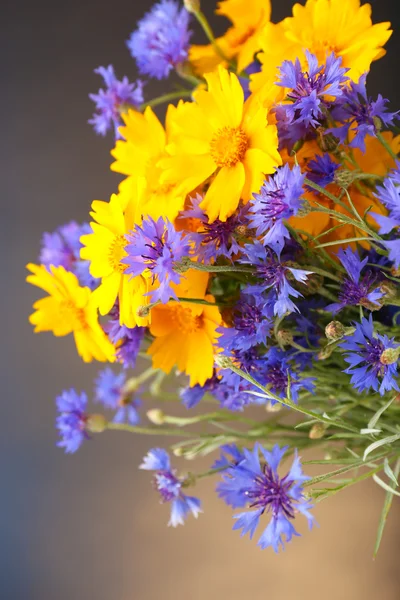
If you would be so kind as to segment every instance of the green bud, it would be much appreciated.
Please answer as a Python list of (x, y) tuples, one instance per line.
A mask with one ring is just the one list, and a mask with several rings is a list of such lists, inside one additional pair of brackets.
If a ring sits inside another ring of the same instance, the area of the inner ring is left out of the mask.
[(164, 412), (160, 409), (152, 409), (146, 412), (146, 414), (149, 421), (156, 425), (161, 425), (165, 423), (165, 416)]
[(183, 0), (183, 2), (184, 6), (189, 13), (195, 14), (199, 12), (200, 12), (200, 0)]
[(192, 269), (192, 260), (188, 257), (183, 257), (179, 262), (175, 262), (173, 266), (174, 271), (177, 273), (181, 274), (187, 272), (191, 267)]
[(283, 346), (290, 344), (293, 340), (293, 335), (290, 331), (283, 329), (279, 329), (276, 335), (276, 338), (279, 344)]
[(88, 417), (86, 424), (86, 427), (89, 432), (94, 433), (100, 433), (104, 431), (107, 427), (107, 421), (103, 415), (99, 414), (93, 414)]
[(137, 309), (136, 313), (138, 317), (143, 318), (147, 317), (149, 314), (151, 309), (149, 305), (140, 305)]
[(317, 360), (325, 360), (330, 357), (333, 351), (334, 347), (334, 345), (328, 345), (330, 346), (326, 346), (320, 350), (320, 351), (317, 355)]
[(334, 176), (334, 182), (342, 188), (343, 188), (347, 189), (354, 180), (355, 175), (354, 171), (350, 171), (347, 169), (341, 169), (337, 170)]
[(322, 423), (315, 423), (311, 428), (309, 432), (309, 438), (313, 440), (321, 439), (324, 435), (326, 431), (326, 426)]
[(325, 330), (325, 334), (328, 339), (333, 341), (341, 339), (345, 334), (346, 329), (342, 323), (338, 321), (332, 321), (326, 326)]
[(400, 347), (398, 348), (389, 348), (383, 351), (381, 355), (380, 360), (381, 364), (385, 365), (389, 365), (394, 364), (398, 361), (400, 353)]
[(219, 354), (215, 356), (215, 363), (221, 368), (230, 368), (233, 366), (233, 362), (231, 358)]
[(282, 407), (281, 403), (277, 402), (274, 404), (270, 401), (266, 403), (265, 408), (267, 412), (274, 413), (279, 412), (282, 408)]

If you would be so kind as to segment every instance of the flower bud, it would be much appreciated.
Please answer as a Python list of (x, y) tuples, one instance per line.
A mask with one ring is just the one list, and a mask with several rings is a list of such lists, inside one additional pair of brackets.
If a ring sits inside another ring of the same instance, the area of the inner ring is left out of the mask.
[(398, 361), (400, 353), (400, 347), (398, 348), (388, 348), (383, 351), (381, 355), (380, 360), (381, 364), (385, 365), (389, 365), (394, 364)]
[(146, 414), (149, 421), (156, 425), (161, 425), (165, 423), (165, 416), (164, 412), (160, 409), (152, 409), (146, 412)]
[(96, 433), (100, 433), (104, 431), (107, 427), (107, 421), (103, 415), (99, 414), (93, 414), (88, 416), (86, 423), (86, 427), (89, 432)]
[(183, 0), (183, 2), (184, 6), (189, 13), (193, 13), (194, 14), (200, 12), (200, 0)]
[(280, 411), (282, 408), (282, 406), (280, 402), (273, 403), (270, 401), (268, 401), (265, 406), (266, 411), (271, 413), (275, 413)]
[(140, 305), (137, 309), (136, 313), (138, 317), (143, 318), (147, 317), (149, 315), (150, 311), (150, 307), (145, 305)]
[(335, 172), (334, 179), (334, 181), (339, 187), (347, 189), (354, 180), (355, 175), (354, 172), (350, 171), (346, 169), (340, 169)]
[(217, 366), (223, 369), (227, 368), (231, 368), (233, 366), (233, 362), (231, 358), (220, 354), (217, 354), (214, 359)]
[(326, 426), (322, 423), (315, 423), (311, 428), (309, 432), (309, 438), (313, 440), (321, 439), (324, 435), (326, 430)]
[(276, 335), (276, 338), (279, 344), (283, 346), (290, 344), (293, 340), (293, 335), (290, 331), (283, 329), (279, 329)]
[(192, 266), (192, 262), (190, 258), (191, 257), (183, 257), (179, 262), (175, 262), (173, 266), (174, 271), (179, 274), (181, 274), (187, 272)]
[(332, 321), (326, 326), (325, 331), (325, 333), (326, 337), (330, 340), (338, 340), (342, 338), (345, 334), (345, 328), (343, 324), (341, 322), (337, 321)]
[(384, 281), (379, 286), (381, 291), (384, 295), (384, 296), (383, 300), (385, 304), (390, 304), (390, 301), (397, 297), (397, 287), (393, 282), (389, 281)]
[(325, 360), (330, 357), (333, 351), (334, 347), (334, 344), (323, 347), (317, 355), (317, 360)]

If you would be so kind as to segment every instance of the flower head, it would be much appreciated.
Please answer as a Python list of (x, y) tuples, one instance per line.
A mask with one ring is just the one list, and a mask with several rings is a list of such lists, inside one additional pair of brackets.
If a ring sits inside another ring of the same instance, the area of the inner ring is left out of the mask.
[(136, 276), (141, 275), (145, 272), (150, 272), (153, 278), (153, 284), (156, 280), (158, 285), (151, 295), (153, 301), (160, 300), (163, 304), (169, 301), (170, 297), (177, 299), (171, 284), (179, 284), (180, 276), (174, 269), (174, 264), (189, 254), (190, 250), (189, 240), (183, 232), (176, 231), (172, 223), (160, 217), (157, 222), (149, 217), (143, 221), (141, 226), (137, 225), (127, 237), (126, 256), (121, 260), (126, 266), (126, 274)]
[[(288, 447), (279, 448), (276, 444), (271, 451), (267, 451), (261, 445), (256, 444), (252, 452), (243, 449), (244, 459), (228, 468), (222, 476), (223, 482), (219, 487), (219, 495), (235, 508), (249, 506), (252, 510), (235, 515), (236, 522), (233, 529), (242, 529), (242, 535), (249, 533), (251, 539), (264, 513), (270, 513), (270, 521), (257, 543), (263, 549), (271, 546), (277, 553), (280, 545), (284, 548), (284, 541), (289, 542), (293, 536), (299, 535), (293, 525), (296, 511), (302, 514), (307, 518), (310, 529), (315, 521), (309, 510), (312, 506), (305, 498), (303, 492), (303, 484), (310, 478), (303, 474), (299, 457), (296, 452), (293, 463), (288, 473), (282, 478), (278, 473), (278, 467)], [(264, 463), (260, 464), (259, 452), (260, 452)]]
[(87, 431), (87, 422), (88, 416), (86, 412), (88, 399), (84, 392), (79, 394), (73, 389), (64, 392), (56, 398), (56, 403), (58, 414), (56, 421), (56, 427), (59, 431), (60, 439), (57, 444), (60, 447), (64, 448), (66, 453), (72, 453), (76, 452), (84, 440), (89, 438)]
[(102, 361), (115, 361), (115, 349), (100, 326), (98, 319), (97, 309), (93, 294), (88, 287), (80, 287), (76, 276), (62, 267), (55, 267), (51, 265), (48, 270), (42, 265), (27, 264), (27, 268), (31, 273), (27, 278), (28, 282), (48, 292), (48, 296), (37, 301), (34, 305), (35, 312), (31, 315), (29, 320), (35, 327), (35, 332), (51, 331), (57, 336), (64, 336), (73, 332), (78, 353), (85, 362), (90, 362), (93, 358)]
[(89, 233), (91, 229), (88, 223), (84, 223), (80, 225), (73, 221), (59, 227), (53, 233), (43, 233), (42, 242), (39, 260), (44, 266), (48, 268), (52, 265), (55, 267), (61, 266), (70, 271), (76, 275), (81, 285), (89, 287), (93, 289), (98, 286), (99, 280), (90, 275), (88, 261), (80, 259), (80, 250), (82, 246), (80, 239), (82, 235)]
[(337, 58), (333, 52), (326, 58), (325, 64), (319, 65), (317, 57), (306, 49), (307, 66), (304, 71), (298, 58), (293, 62), (285, 60), (280, 68), (280, 78), (276, 85), (289, 89), (287, 96), (291, 103), (283, 105), (289, 123), (303, 124), (306, 130), (310, 127), (316, 128), (324, 117), (324, 110), (330, 106), (333, 99), (341, 96), (344, 83), (349, 79), (344, 74), (349, 70), (342, 67), (342, 57)]
[(335, 313), (347, 306), (352, 306), (361, 305), (370, 308), (379, 308), (378, 301), (383, 295), (378, 286), (376, 287), (377, 278), (376, 274), (369, 270), (361, 278), (361, 273), (369, 260), (368, 255), (361, 261), (357, 252), (349, 248), (339, 250), (338, 256), (348, 275), (343, 281), (339, 295), (339, 302), (327, 306), (326, 310)]
[(89, 123), (93, 126), (96, 133), (104, 136), (113, 127), (116, 138), (120, 137), (118, 129), (122, 124), (121, 113), (132, 107), (138, 108), (143, 102), (143, 83), (139, 80), (135, 83), (130, 83), (126, 76), (120, 81), (116, 78), (113, 66), (109, 65), (108, 67), (98, 67), (94, 72), (102, 76), (107, 89), (99, 89), (98, 94), (89, 94), (89, 98), (96, 104), (96, 111)]
[(355, 332), (351, 335), (345, 336), (344, 340), (339, 346), (345, 350), (344, 360), (350, 365), (344, 372), (351, 375), (351, 382), (355, 389), (361, 392), (370, 390), (371, 388), (383, 395), (388, 391), (393, 390), (400, 391), (395, 377), (397, 376), (397, 360), (389, 365), (385, 359), (385, 351), (390, 350), (396, 350), (400, 346), (387, 336), (374, 332), (374, 326), (371, 315), (369, 319), (363, 318), (361, 322), (355, 324)]
[(301, 196), (303, 192), (304, 177), (299, 166), (295, 165), (292, 169), (287, 164), (279, 168), (274, 175), (264, 182), (259, 194), (255, 194), (250, 209), (250, 225), (256, 228), (257, 236), (263, 235), (263, 243), (273, 249), (278, 257), (285, 243), (285, 239), (289, 239), (290, 235), (283, 221), (297, 214), (301, 204)]
[(379, 95), (375, 102), (367, 96), (366, 85), (366, 74), (362, 75), (357, 83), (352, 82), (350, 87), (346, 88), (336, 110), (333, 114), (336, 119), (346, 123), (341, 126), (330, 130), (343, 143), (348, 135), (350, 135), (350, 147), (358, 147), (362, 152), (366, 151), (365, 139), (367, 135), (374, 136), (380, 127), (376, 123), (381, 121), (386, 127), (393, 125), (394, 120), (398, 113), (392, 113), (388, 112), (386, 107), (388, 100)]
[(274, 314), (281, 316), (297, 310), (296, 306), (293, 302), (290, 297), (298, 298), (303, 295), (289, 283), (288, 277), (290, 276), (297, 281), (303, 283), (307, 282), (307, 276), (312, 272), (304, 270), (290, 267), (278, 260), (272, 251), (264, 247), (260, 242), (255, 242), (253, 245), (247, 244), (244, 249), (245, 257), (240, 261), (255, 267), (259, 284), (254, 286), (248, 286), (246, 290), (250, 293), (261, 293), (266, 290), (271, 289), (274, 295), (273, 301), (274, 309)]
[(139, 397), (133, 395), (125, 388), (126, 376), (124, 372), (116, 373), (110, 368), (106, 368), (99, 373), (95, 382), (95, 399), (102, 404), (106, 408), (117, 411), (112, 422), (121, 423), (126, 422), (132, 425), (137, 425), (140, 421), (140, 417), (137, 410), (141, 405), (141, 401)]
[(273, 325), (273, 305), (270, 300), (266, 299), (260, 294), (252, 295), (243, 293), (239, 301), (234, 308), (233, 313), (233, 326), (228, 328), (223, 326), (219, 329), (221, 336), (218, 341), (218, 345), (228, 351), (238, 350), (243, 351), (247, 350), (259, 344), (265, 344), (268, 336), (269, 338)]
[(400, 161), (396, 161), (396, 169), (390, 172), (388, 176), (384, 180), (382, 185), (377, 186), (375, 197), (386, 207), (389, 212), (388, 217), (374, 212), (372, 215), (379, 225), (381, 234), (386, 234), (391, 232), (396, 227), (400, 227)]
[(145, 327), (136, 327), (130, 328), (120, 324), (119, 307), (118, 302), (109, 313), (109, 321), (104, 325), (104, 329), (108, 335), (109, 339), (116, 346), (116, 359), (121, 362), (124, 368), (135, 368), (136, 361), (146, 329)]
[(139, 21), (137, 29), (132, 33), (127, 43), (129, 49), (132, 56), (136, 61), (140, 73), (158, 79), (166, 78), (174, 68), (186, 60), (188, 55), (189, 41), (191, 34), (189, 27), (190, 15), (184, 7), (180, 8), (179, 3), (172, 0), (161, 0)]
[[(276, 395), (285, 398), (289, 395), (293, 402), (297, 403), (299, 391), (302, 390), (314, 391), (314, 379), (309, 377), (300, 377), (291, 364), (292, 358), (291, 354), (283, 351), (275, 347), (271, 347), (268, 352), (262, 364), (262, 370), (261, 377), (264, 384), (269, 386), (270, 390)], [(272, 397), (270, 399), (272, 405), (278, 401)]]
[(164, 449), (154, 448), (144, 457), (143, 462), (140, 466), (141, 469), (155, 471), (154, 480), (154, 484), (161, 497), (161, 502), (171, 502), (171, 511), (170, 520), (168, 524), (174, 527), (178, 525), (183, 525), (186, 518), (190, 512), (196, 519), (201, 510), (200, 500), (194, 497), (187, 496), (182, 490), (183, 479), (177, 476), (176, 470), (172, 469), (169, 455)]
[(309, 161), (307, 167), (308, 167), (307, 178), (322, 187), (325, 187), (334, 181), (336, 171), (339, 169), (340, 165), (334, 161), (328, 153), (322, 154), (324, 155), (317, 154), (314, 159)]

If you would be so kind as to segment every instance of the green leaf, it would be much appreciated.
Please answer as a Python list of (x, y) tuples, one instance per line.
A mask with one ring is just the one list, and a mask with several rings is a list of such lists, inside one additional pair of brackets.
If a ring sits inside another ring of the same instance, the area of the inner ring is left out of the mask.
[[(375, 558), (378, 552), (382, 538), (384, 529), (391, 506), (393, 498), (393, 493), (387, 492), (384, 503), (379, 522), (376, 541), (375, 544), (373, 556)], [(396, 465), (394, 469), (394, 475), (397, 480), (400, 470), (400, 459), (398, 459)]]
[(388, 401), (385, 405), (378, 410), (370, 420), (368, 424), (368, 428), (370, 429), (374, 429), (379, 419), (382, 415), (392, 403), (394, 399), (393, 397), (392, 399)]
[(400, 492), (397, 491), (392, 487), (376, 475), (373, 475), (373, 480), (381, 487), (387, 492), (400, 497)]
[(388, 478), (393, 482), (396, 487), (399, 485), (397, 479), (392, 470), (389, 464), (389, 462), (387, 458), (385, 458), (384, 461), (384, 471)]
[(369, 445), (364, 452), (363, 459), (365, 461), (368, 455), (376, 449), (387, 444), (390, 444), (400, 439), (400, 434), (396, 434), (396, 435), (389, 436), (380, 440), (378, 440)]

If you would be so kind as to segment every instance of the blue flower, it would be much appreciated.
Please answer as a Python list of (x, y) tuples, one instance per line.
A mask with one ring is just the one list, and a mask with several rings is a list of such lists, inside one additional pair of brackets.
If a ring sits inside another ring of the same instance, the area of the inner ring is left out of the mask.
[(195, 519), (201, 511), (201, 505), (199, 499), (185, 495), (182, 491), (183, 478), (177, 478), (176, 471), (172, 469), (168, 453), (164, 449), (154, 448), (144, 457), (143, 462), (139, 468), (156, 472), (154, 478), (155, 487), (159, 491), (162, 502), (171, 502), (171, 511), (170, 520), (168, 524), (174, 527), (178, 525), (183, 525), (185, 519), (191, 511)]
[[(278, 473), (279, 466), (287, 447), (281, 448), (276, 444), (271, 451), (265, 450), (261, 445), (255, 444), (253, 451), (243, 449), (244, 459), (228, 468), (223, 475), (223, 494), (220, 493), (227, 503), (235, 508), (243, 507), (249, 505), (252, 510), (235, 515), (236, 522), (233, 529), (242, 530), (241, 536), (249, 533), (252, 538), (260, 522), (261, 517), (266, 513), (270, 513), (270, 521), (259, 539), (258, 544), (263, 550), (271, 545), (276, 553), (281, 545), (284, 549), (284, 542), (290, 542), (292, 537), (299, 535), (293, 525), (296, 512), (300, 512), (307, 518), (310, 530), (315, 520), (309, 511), (312, 506), (305, 498), (303, 492), (303, 484), (310, 478), (303, 474), (301, 464), (296, 450), (294, 461), (289, 471), (284, 477), (280, 477)], [(263, 460), (261, 465), (259, 455), (260, 450)]]
[(231, 259), (233, 255), (237, 254), (240, 250), (240, 246), (236, 238), (238, 234), (239, 228), (244, 227), (246, 223), (247, 208), (243, 207), (233, 215), (229, 217), (224, 221), (217, 219), (210, 224), (208, 217), (199, 206), (203, 199), (198, 193), (196, 197), (191, 199), (192, 207), (182, 213), (182, 218), (187, 218), (199, 220), (201, 224), (196, 232), (191, 235), (191, 238), (195, 244), (195, 253), (203, 262), (208, 263), (220, 256)]
[(272, 301), (274, 308), (274, 314), (280, 317), (288, 313), (298, 310), (290, 297), (298, 298), (303, 296), (288, 282), (288, 276), (292, 276), (297, 282), (304, 283), (307, 281), (307, 276), (312, 273), (306, 270), (294, 268), (288, 266), (282, 262), (280, 262), (270, 250), (257, 241), (253, 244), (246, 244), (243, 251), (247, 258), (242, 258), (240, 262), (254, 266), (260, 283), (257, 285), (247, 287), (245, 292), (257, 294), (269, 289), (273, 291), (274, 297)]
[(345, 123), (339, 127), (328, 130), (334, 134), (342, 142), (346, 141), (347, 136), (351, 133), (350, 147), (358, 147), (363, 153), (366, 150), (365, 139), (366, 135), (375, 136), (378, 130), (377, 126), (377, 122), (381, 121), (386, 127), (393, 125), (394, 120), (398, 113), (392, 113), (388, 112), (386, 107), (388, 100), (383, 98), (379, 93), (377, 100), (373, 101), (367, 96), (366, 85), (366, 73), (360, 77), (358, 83), (353, 82), (345, 89), (343, 94), (333, 112), (333, 119)]
[(369, 270), (361, 279), (361, 272), (369, 261), (368, 255), (361, 261), (357, 252), (349, 248), (339, 250), (338, 256), (343, 266), (348, 274), (343, 280), (340, 291), (338, 296), (339, 302), (326, 306), (326, 310), (335, 313), (347, 306), (352, 306), (361, 305), (371, 309), (379, 309), (378, 301), (383, 295), (379, 287), (373, 287), (377, 280), (377, 275)]
[(257, 236), (263, 235), (263, 243), (272, 248), (279, 258), (286, 239), (290, 239), (290, 235), (283, 221), (297, 214), (301, 204), (301, 196), (303, 192), (303, 184), (305, 176), (301, 172), (300, 167), (296, 165), (292, 169), (286, 164), (278, 169), (274, 175), (264, 182), (259, 193), (254, 195), (250, 209), (250, 225), (256, 228)]
[(326, 153), (322, 155), (316, 155), (314, 160), (309, 161), (307, 166), (309, 170), (307, 174), (307, 178), (322, 187), (325, 187), (334, 181), (336, 171), (340, 166), (339, 164), (332, 160), (329, 154)]
[(161, 79), (168, 77), (170, 71), (187, 59), (191, 33), (189, 29), (189, 14), (185, 8), (180, 8), (178, 2), (171, 0), (161, 0), (139, 21), (137, 29), (132, 33), (127, 45), (132, 56), (136, 61), (140, 73), (154, 78)]
[(242, 450), (239, 449), (236, 444), (225, 444), (220, 447), (220, 458), (215, 461), (210, 469), (225, 469), (233, 464), (237, 464), (241, 462), (245, 458)]
[(180, 280), (180, 275), (174, 271), (174, 264), (185, 256), (189, 254), (190, 248), (187, 236), (182, 232), (176, 231), (172, 223), (160, 217), (157, 222), (149, 217), (143, 221), (141, 226), (137, 225), (133, 231), (127, 236), (128, 243), (125, 249), (128, 255), (121, 262), (127, 265), (126, 274), (138, 275), (147, 270), (151, 271), (153, 278), (160, 285), (151, 293), (152, 301), (160, 301), (165, 304), (171, 297), (177, 299), (176, 295), (170, 283), (178, 284)]
[(113, 418), (113, 422), (118, 423), (126, 422), (132, 425), (137, 425), (140, 421), (140, 417), (137, 409), (141, 406), (141, 402), (139, 398), (134, 396), (125, 388), (126, 376), (124, 372), (118, 374), (113, 372), (112, 368), (108, 367), (100, 371), (95, 381), (95, 400), (101, 403), (105, 408), (117, 411)]
[(218, 330), (221, 335), (218, 341), (218, 345), (228, 351), (237, 350), (245, 351), (256, 345), (265, 343), (273, 327), (273, 307), (272, 303), (261, 295), (253, 295), (242, 293), (241, 298), (234, 308), (233, 313), (233, 326), (228, 328), (221, 326)]
[(89, 94), (89, 98), (96, 104), (96, 111), (88, 122), (93, 126), (96, 133), (105, 136), (110, 129), (114, 127), (115, 137), (117, 138), (121, 137), (117, 129), (122, 125), (121, 112), (124, 112), (130, 108), (138, 108), (143, 102), (143, 83), (139, 80), (135, 83), (130, 83), (126, 76), (120, 81), (116, 79), (113, 66), (109, 65), (108, 67), (98, 67), (94, 72), (102, 76), (107, 89), (99, 89), (98, 94)]
[(374, 326), (371, 315), (369, 319), (363, 318), (361, 322), (355, 324), (355, 332), (351, 335), (346, 336), (340, 346), (345, 352), (344, 360), (350, 365), (344, 372), (351, 375), (351, 382), (354, 388), (360, 392), (371, 390), (378, 391), (382, 395), (391, 390), (400, 391), (395, 378), (397, 375), (397, 361), (391, 362), (387, 357), (388, 354), (387, 350), (395, 350), (399, 348), (399, 344), (394, 343), (393, 338), (389, 339), (387, 335), (382, 335), (378, 333), (374, 332)]
[(380, 226), (380, 233), (385, 234), (389, 233), (396, 227), (400, 227), (400, 161), (396, 161), (396, 169), (390, 172), (387, 178), (383, 181), (383, 185), (377, 186), (375, 197), (390, 211), (388, 216), (381, 215), (376, 213), (371, 213), (371, 214)]
[(79, 395), (74, 389), (62, 392), (56, 399), (56, 405), (58, 413), (56, 420), (56, 425), (61, 439), (57, 442), (57, 446), (64, 448), (66, 453), (72, 453), (76, 452), (84, 440), (89, 438), (87, 431), (87, 424), (88, 416), (86, 412), (88, 399), (86, 394), (82, 391)]
[(388, 252), (389, 259), (393, 262), (396, 269), (398, 269), (400, 265), (400, 238), (395, 240), (383, 241), (381, 242), (382, 244)]
[[(289, 395), (292, 401), (298, 403), (298, 395), (301, 390), (306, 390), (312, 393), (314, 392), (314, 379), (309, 377), (300, 378), (297, 372), (292, 368), (291, 363), (293, 359), (292, 355), (275, 347), (271, 347), (262, 362), (262, 370), (258, 377), (263, 380), (260, 382), (269, 387), (272, 393), (285, 399)], [(276, 404), (277, 400), (270, 396), (270, 401), (272, 405)]]
[(129, 328), (120, 324), (119, 311), (118, 302), (110, 312), (108, 322), (104, 325), (104, 329), (108, 335), (109, 339), (116, 347), (116, 356), (118, 361), (121, 362), (124, 368), (135, 368), (136, 361), (146, 329), (145, 327), (137, 327)]
[(280, 79), (276, 84), (289, 89), (287, 96), (291, 103), (281, 105), (286, 114), (288, 123), (301, 124), (307, 129), (311, 127), (316, 128), (324, 118), (324, 110), (331, 105), (326, 96), (339, 98), (343, 92), (343, 85), (348, 79), (344, 74), (349, 70), (342, 67), (342, 57), (336, 58), (333, 52), (327, 57), (325, 65), (319, 65), (317, 57), (306, 50), (306, 56), (308, 67), (304, 72), (298, 58), (293, 62), (285, 60), (280, 67)]
[(96, 288), (99, 284), (99, 280), (92, 277), (89, 272), (90, 261), (80, 260), (80, 250), (82, 246), (80, 239), (83, 234), (92, 233), (91, 226), (87, 223), (80, 224), (72, 221), (59, 227), (53, 232), (43, 234), (39, 260), (47, 269), (52, 265), (56, 267), (62, 266), (67, 270), (72, 272), (78, 279), (81, 286), (86, 286), (92, 289)]

